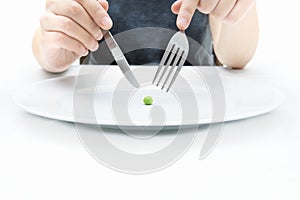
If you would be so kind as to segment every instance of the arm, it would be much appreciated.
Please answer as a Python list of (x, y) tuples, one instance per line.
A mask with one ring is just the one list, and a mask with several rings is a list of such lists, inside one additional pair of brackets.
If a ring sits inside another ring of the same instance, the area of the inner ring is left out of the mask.
[(240, 69), (244, 68), (249, 61), (250, 61), (254, 54), (257, 46), (259, 35), (258, 19), (257, 16), (256, 7), (254, 4), (247, 13), (242, 19), (237, 22), (233, 24), (226, 23), (216, 18), (212, 15), (210, 15), (210, 25), (212, 33), (215, 54), (217, 58), (216, 63), (222, 64), (226, 65), (235, 69)]

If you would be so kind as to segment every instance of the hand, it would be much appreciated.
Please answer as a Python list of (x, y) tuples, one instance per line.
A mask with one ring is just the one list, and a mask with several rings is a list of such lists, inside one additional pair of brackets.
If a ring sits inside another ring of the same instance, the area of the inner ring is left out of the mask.
[(108, 7), (108, 2), (105, 0), (46, 0), (46, 12), (40, 19), (40, 28), (39, 52), (45, 65), (49, 68), (55, 68), (59, 71), (62, 71), (78, 58), (88, 54), (88, 50), (93, 51), (98, 50), (98, 40), (102, 39), (103, 35), (101, 29), (106, 30), (110, 29), (112, 26), (112, 21), (107, 13)]
[(183, 30), (187, 29), (190, 23), (196, 9), (205, 14), (209, 14), (218, 19), (226, 23), (236, 23), (245, 16), (247, 12), (254, 4), (256, 0), (178, 0), (174, 2), (171, 9), (173, 13), (178, 15), (176, 24), (179, 29)]

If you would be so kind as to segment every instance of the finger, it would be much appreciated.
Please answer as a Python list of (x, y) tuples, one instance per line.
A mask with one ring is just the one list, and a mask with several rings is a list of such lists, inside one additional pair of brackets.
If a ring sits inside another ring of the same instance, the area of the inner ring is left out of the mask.
[(82, 5), (82, 6), (89, 14), (96, 23), (99, 26), (103, 29), (106, 30), (110, 29), (112, 26), (112, 21), (105, 9), (100, 5), (100, 3), (94, 0), (76, 0), (78, 3)]
[(225, 18), (226, 22), (231, 23), (236, 23), (244, 17), (253, 6), (255, 6), (255, 1), (251, 0), (245, 0), (241, 1), (242, 0), (238, 1), (232, 10)]
[(189, 25), (196, 9), (198, 4), (199, 0), (183, 0), (182, 3), (182, 4), (178, 13), (177, 22), (177, 27), (181, 30), (185, 30)]
[(182, 0), (178, 0), (174, 2), (171, 7), (171, 11), (175, 14), (178, 14), (181, 6), (182, 4)]
[(88, 54), (88, 50), (84, 47), (84, 45), (77, 40), (63, 33), (59, 32), (43, 32), (43, 34), (45, 34), (43, 38), (47, 38), (47, 40), (40, 42), (44, 42), (48, 44), (52, 44), (55, 48), (59, 48), (64, 49), (73, 53), (79, 56), (85, 56)]
[(100, 40), (102, 37), (102, 32), (99, 27), (94, 21), (80, 4), (75, 1), (62, 1), (60, 4), (56, 3), (51, 6), (47, 9), (50, 12), (52, 12), (57, 15), (61, 15), (70, 18), (76, 22), (92, 35), (93, 35), (96, 40)]
[(109, 5), (107, 1), (108, 0), (98, 0), (98, 1), (100, 4), (105, 10), (106, 11), (108, 11), (109, 7)]
[(51, 14), (45, 14), (45, 15), (41, 17), (41, 26), (42, 30), (47, 31), (61, 32), (81, 42), (86, 48), (92, 50), (90, 51), (94, 51), (98, 49), (98, 43), (96, 39), (79, 25), (75, 22), (69, 18), (67, 17)]
[(230, 12), (233, 8), (237, 2), (237, 0), (222, 0), (224, 1), (219, 1), (219, 2), (212, 12), (210, 14), (218, 19), (224, 19)]
[(218, 4), (220, 0), (201, 0), (198, 5), (198, 10), (203, 13), (206, 14), (210, 14), (215, 8)]

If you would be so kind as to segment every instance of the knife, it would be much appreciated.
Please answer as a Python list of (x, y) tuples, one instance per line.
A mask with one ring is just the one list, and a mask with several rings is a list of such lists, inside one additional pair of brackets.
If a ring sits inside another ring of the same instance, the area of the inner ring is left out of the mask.
[(126, 59), (123, 53), (115, 40), (110, 32), (111, 31), (104, 31), (104, 38), (107, 45), (110, 50), (111, 53), (116, 62), (127, 79), (134, 87), (139, 88), (140, 86), (139, 82), (137, 80), (132, 72)]

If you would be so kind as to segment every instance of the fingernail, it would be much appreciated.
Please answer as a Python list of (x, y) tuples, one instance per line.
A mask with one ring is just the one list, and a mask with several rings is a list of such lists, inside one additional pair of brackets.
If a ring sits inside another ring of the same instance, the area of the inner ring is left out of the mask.
[(177, 21), (178, 26), (185, 28), (187, 25), (187, 18), (183, 17), (179, 17)]
[(106, 27), (104, 28), (108, 28), (112, 26), (112, 22), (110, 18), (108, 17), (104, 17), (102, 20), (102, 24)]

